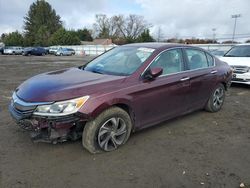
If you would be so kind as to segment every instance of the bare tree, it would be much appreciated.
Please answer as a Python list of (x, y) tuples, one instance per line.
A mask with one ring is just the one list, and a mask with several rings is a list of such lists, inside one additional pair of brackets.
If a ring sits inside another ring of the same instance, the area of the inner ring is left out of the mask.
[(109, 18), (104, 14), (99, 14), (97, 15), (96, 16), (96, 21), (93, 26), (95, 32), (97, 36), (97, 37), (104, 38), (112, 38), (119, 37), (120, 33), (118, 30), (117, 24), (117, 20), (118, 20), (120, 16), (113, 16)]
[(116, 15), (109, 18), (106, 15), (102, 14), (98, 14), (100, 15), (96, 15), (96, 22), (94, 25), (94, 29), (99, 37), (118, 38), (123, 38), (129, 41), (133, 41), (134, 40), (144, 31), (150, 27), (150, 26), (145, 20), (143, 16), (135, 15), (130, 15), (126, 17), (123, 15)]
[(110, 21), (108, 17), (104, 14), (97, 14), (95, 17), (95, 21), (96, 21), (93, 26), (94, 29), (96, 34), (98, 35), (98, 37), (108, 38), (110, 37), (109, 33)]
[(130, 15), (126, 18), (122, 17), (121, 16), (118, 25), (118, 27), (124, 38), (132, 40), (135, 40), (144, 30), (148, 29), (149, 25), (145, 20), (143, 16), (135, 15)]
[(116, 16), (112, 16), (110, 19), (110, 34), (111, 38), (117, 38), (121, 36), (121, 33), (118, 27), (118, 24), (120, 20), (123, 16), (121, 15), (114, 15)]

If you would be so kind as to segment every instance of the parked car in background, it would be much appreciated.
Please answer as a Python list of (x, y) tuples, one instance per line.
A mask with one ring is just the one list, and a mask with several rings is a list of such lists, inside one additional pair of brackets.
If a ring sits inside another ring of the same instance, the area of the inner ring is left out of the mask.
[(50, 48), (48, 47), (44, 47), (44, 48), (46, 51), (46, 55), (50, 53), (49, 52)]
[(5, 46), (4, 51), (3, 53), (9, 55), (19, 55), (23, 53), (23, 48), (21, 47), (6, 47)]
[(222, 57), (220, 58), (221, 60), (226, 62), (232, 67), (233, 71), (233, 75), (232, 82), (245, 84), (250, 85), (250, 44), (241, 44), (233, 47)]
[(59, 48), (55, 54), (57, 56), (68, 56), (75, 55), (75, 51), (73, 49), (67, 48), (60, 48), (60, 50)]
[(51, 54), (55, 55), (56, 53), (61, 47), (49, 47), (49, 54)]
[(202, 49), (186, 45), (159, 43), (136, 43), (117, 47), (97, 57), (82, 67), (69, 68), (37, 75), (24, 82), (14, 91), (9, 109), (11, 114), (21, 127), (32, 132), (32, 140), (55, 143), (70, 140), (75, 140), (82, 137), (82, 143), (85, 148), (92, 153), (114, 150), (125, 144), (132, 132), (151, 126), (175, 117), (180, 116), (201, 109), (205, 109), (211, 112), (216, 112), (221, 109), (225, 98), (225, 92), (229, 87), (232, 74), (232, 70), (228, 64), (221, 61)]
[(215, 56), (220, 57), (224, 56), (224, 55), (226, 52), (222, 50), (209, 50), (210, 53)]
[(26, 56), (33, 55), (42, 56), (46, 55), (46, 50), (44, 48), (40, 47), (27, 47), (29, 48), (25, 48), (23, 52), (23, 55)]
[(4, 54), (4, 47), (0, 47), (0, 54)]

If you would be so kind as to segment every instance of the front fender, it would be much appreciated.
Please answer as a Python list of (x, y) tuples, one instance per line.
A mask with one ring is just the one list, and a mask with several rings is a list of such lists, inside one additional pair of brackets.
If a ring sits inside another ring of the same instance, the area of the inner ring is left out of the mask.
[(86, 104), (78, 111), (81, 113), (85, 114), (91, 119), (93, 119), (97, 117), (100, 113), (109, 108), (116, 105), (125, 105), (130, 109), (132, 109), (131, 100), (132, 99), (126, 98), (115, 98), (107, 100), (105, 97), (97, 97), (99, 98), (94, 98), (86, 102)]

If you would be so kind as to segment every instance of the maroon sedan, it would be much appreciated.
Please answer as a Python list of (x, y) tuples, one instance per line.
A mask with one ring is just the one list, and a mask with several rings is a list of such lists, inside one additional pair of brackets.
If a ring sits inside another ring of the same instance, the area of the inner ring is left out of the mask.
[(226, 64), (202, 49), (184, 45), (160, 43), (139, 43), (120, 46), (113, 49), (96, 58), (84, 66), (77, 68), (72, 68), (41, 74), (27, 80), (18, 87), (13, 94), (9, 110), (11, 114), (21, 127), (31, 132), (31, 136), (34, 141), (40, 141), (54, 143), (82, 138), (82, 143), (85, 148), (92, 153), (115, 150), (127, 141), (131, 132), (148, 127), (169, 119), (189, 113), (196, 110), (205, 109), (211, 112), (216, 112), (220, 110), (225, 98), (225, 92), (230, 84), (232, 73), (231, 68)]

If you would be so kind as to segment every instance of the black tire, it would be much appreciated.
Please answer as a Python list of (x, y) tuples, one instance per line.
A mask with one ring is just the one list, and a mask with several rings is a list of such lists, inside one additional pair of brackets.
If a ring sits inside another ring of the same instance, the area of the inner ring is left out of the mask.
[(42, 56), (45, 56), (45, 53), (42, 53)]
[[(94, 119), (86, 123), (86, 124), (83, 131), (82, 140), (83, 147), (89, 151), (91, 153), (100, 153), (106, 151), (112, 151), (118, 148), (122, 145), (125, 144), (129, 137), (132, 129), (132, 123), (130, 117), (128, 113), (122, 109), (118, 107), (111, 107), (100, 114)], [(115, 125), (111, 123), (114, 119), (117, 123), (118, 121), (117, 125)], [(121, 135), (121, 132), (125, 132), (123, 133)], [(116, 128), (113, 127), (115, 126)], [(109, 127), (108, 129), (106, 128)]]
[(225, 98), (225, 88), (223, 84), (219, 84), (213, 91), (205, 107), (205, 110), (211, 112), (217, 112), (222, 108)]

